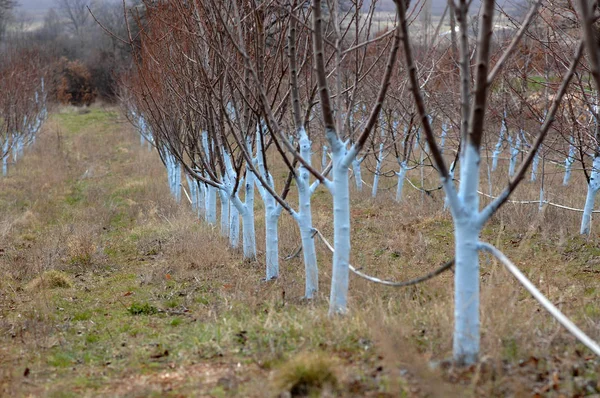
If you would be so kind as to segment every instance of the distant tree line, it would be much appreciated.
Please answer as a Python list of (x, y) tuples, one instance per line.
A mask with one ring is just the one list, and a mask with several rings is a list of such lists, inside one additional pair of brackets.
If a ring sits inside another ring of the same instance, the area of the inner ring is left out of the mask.
[[(121, 39), (129, 36), (122, 2), (110, 2), (94, 0), (56, 0), (56, 6), (48, 11), (40, 23), (33, 23), (22, 17), (15, 16), (16, 0), (0, 0), (0, 52), (6, 49), (15, 47), (36, 49), (47, 64), (49, 84), (49, 101), (70, 104), (78, 106), (91, 104), (97, 99), (111, 103), (117, 100), (119, 77), (130, 67), (131, 61), (130, 47)], [(143, 18), (142, 0), (128, 0), (126, 7), (135, 11), (127, 13), (137, 19)], [(137, 22), (130, 25), (134, 27), (140, 26)]]

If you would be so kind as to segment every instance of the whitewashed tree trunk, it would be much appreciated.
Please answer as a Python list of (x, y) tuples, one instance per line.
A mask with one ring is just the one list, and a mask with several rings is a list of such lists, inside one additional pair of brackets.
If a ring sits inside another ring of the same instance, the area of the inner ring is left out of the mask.
[(265, 198), (265, 239), (266, 261), (266, 280), (270, 280), (279, 277), (279, 273), (278, 224), (282, 209), (276, 202), (272, 196), (266, 193)]
[(384, 144), (380, 143), (379, 151), (376, 166), (375, 172), (372, 189), (372, 197), (375, 198), (377, 194), (378, 186), (381, 170), (383, 159), (383, 152)]
[(238, 208), (230, 203), (230, 210), (229, 215), (230, 219), (229, 230), (229, 243), (232, 248), (239, 248), (240, 241), (239, 237), (240, 225), (240, 219), (239, 215)]
[(358, 157), (352, 160), (352, 167), (355, 180), (356, 187), (359, 192), (362, 192), (363, 186), (361, 171), (361, 164), (363, 159), (359, 159)]
[(479, 352), (480, 340), (479, 297), (479, 268), (478, 243), (480, 231), (482, 226), (479, 218), (479, 195), (477, 191), (479, 187), (479, 172), (480, 156), (474, 146), (468, 144), (462, 157), (460, 173), (461, 179), (460, 189), (458, 197), (461, 204), (461, 209), (452, 209), (455, 229), (455, 322), (453, 346), (454, 358), (458, 363), (472, 363), (476, 361)]
[(322, 168), (324, 170), (328, 163), (327, 159), (328, 157), (328, 147), (324, 145), (322, 148), (321, 169)]
[(221, 210), (220, 217), (220, 230), (221, 236), (225, 237), (229, 236), (229, 221), (230, 223), (229, 214), (230, 206), (229, 199), (229, 195), (228, 190), (219, 190), (219, 195), (221, 206), (220, 205)]
[(18, 142), (16, 132), (13, 136), (12, 141), (13, 139), (12, 151), (13, 163), (15, 163), (17, 162), (18, 150)]
[(193, 210), (197, 210), (197, 197), (198, 199), (197, 192), (198, 186), (194, 180), (186, 173), (185, 175), (187, 184), (189, 190), (189, 194), (191, 202), (191, 206)]
[[(499, 137), (494, 149), (492, 156), (492, 171), (496, 171), (498, 164), (498, 158), (502, 151), (502, 146), (505, 134), (507, 133), (506, 118), (506, 111), (504, 115), (501, 122), (501, 127)], [(509, 137), (509, 143), (510, 141), (510, 135)]]
[[(242, 219), (242, 237), (243, 255), (244, 259), (256, 260), (256, 239), (254, 221), (254, 175), (250, 172), (248, 172), (245, 179), (246, 195), (245, 203), (240, 200), (238, 191), (234, 195), (233, 188), (233, 184), (227, 184), (225, 189), (229, 195), (230, 207), (235, 206)], [(235, 180), (235, 172), (229, 155), (223, 150), (223, 160), (225, 165), (227, 176), (230, 182)]]
[(510, 152), (509, 173), (509, 177), (512, 177), (515, 173), (520, 146), (520, 137), (517, 135), (514, 140), (509, 135), (508, 139), (510, 146)]
[(593, 160), (592, 170), (590, 174), (590, 179), (589, 181), (585, 205), (581, 223), (580, 234), (585, 235), (589, 235), (591, 230), (591, 225), (592, 215), (594, 207), (596, 194), (600, 189), (600, 154), (596, 154)]
[(539, 152), (539, 149), (536, 153), (532, 163), (532, 167), (530, 180), (534, 183), (537, 179), (537, 175), (539, 166), (540, 157)]
[(206, 185), (205, 204), (205, 221), (210, 225), (216, 225), (217, 221), (217, 188), (213, 187), (214, 186)]
[(3, 176), (7, 176), (8, 172), (8, 168), (9, 150), (9, 145), (8, 138), (7, 138), (3, 146), (3, 155), (2, 164), (3, 172)]
[(255, 260), (257, 255), (256, 242), (254, 207), (254, 191), (255, 177), (252, 172), (248, 171), (246, 174), (245, 185), (245, 207), (246, 211), (242, 213), (243, 223), (243, 246), (244, 258)]
[(448, 127), (446, 123), (444, 121), (442, 124), (442, 130), (439, 148), (440, 148), (440, 151), (443, 155), (446, 140), (448, 131)]
[(350, 206), (348, 165), (356, 159), (356, 152), (352, 149), (352, 154), (348, 154), (345, 145), (331, 131), (327, 133), (332, 150), (333, 164), (332, 173), (333, 181), (327, 184), (333, 198), (334, 228), (334, 248), (332, 277), (329, 314), (347, 313), (347, 298), (349, 282), (349, 261), (351, 245), (350, 240)]
[(200, 219), (204, 216), (205, 212), (205, 199), (206, 185), (203, 183), (196, 181), (192, 182), (197, 185), (196, 186), (196, 194), (197, 214), (199, 219)]
[[(296, 181), (298, 189), (299, 201), (299, 205), (298, 212), (295, 218), (298, 224), (301, 236), (303, 255), (305, 270), (305, 298), (312, 299), (318, 290), (318, 268), (315, 244), (313, 234), (311, 200), (312, 190), (310, 184), (310, 173), (304, 166), (300, 165), (298, 169), (298, 176)], [(300, 153), (309, 165), (311, 160), (311, 143), (305, 130), (301, 128), (299, 134)]]
[(571, 172), (572, 166), (575, 161), (575, 151), (576, 149), (573, 142), (573, 138), (571, 136), (570, 138), (570, 142), (568, 155), (566, 159), (565, 160), (565, 174), (563, 180), (563, 186), (567, 186), (569, 182), (571, 176)]
[[(455, 163), (454, 160), (450, 166), (449, 172), (449, 176), (451, 180), (454, 180), (455, 170)], [(443, 206), (444, 211), (448, 209), (450, 204), (449, 201), (447, 193), (445, 196), (444, 204), (444, 208)]]
[[(283, 208), (258, 180), (257, 185), (261, 197), (265, 206), (265, 230), (266, 272), (266, 280), (274, 279), (279, 277), (279, 253), (278, 224)], [(264, 157), (262, 149), (262, 144), (259, 135), (261, 131), (257, 131), (257, 153), (255, 161), (258, 167), (258, 171), (263, 180), (273, 189), (275, 188), (273, 177), (267, 171), (264, 162)], [(248, 149), (251, 150), (250, 144)]]
[[(206, 186), (205, 199), (205, 221), (210, 225), (216, 225), (217, 221), (217, 203), (216, 205), (217, 188), (207, 184)], [(208, 133), (204, 130), (202, 133), (202, 144), (206, 161), (210, 163), (211, 154), (210, 147), (208, 139)]]
[(406, 162), (407, 161), (402, 161), (398, 160), (398, 161), (400, 165), (400, 169), (398, 173), (396, 173), (396, 174), (398, 178), (397, 185), (396, 196), (395, 198), (396, 202), (400, 202), (402, 201), (402, 197), (404, 182), (405, 182), (408, 169)]

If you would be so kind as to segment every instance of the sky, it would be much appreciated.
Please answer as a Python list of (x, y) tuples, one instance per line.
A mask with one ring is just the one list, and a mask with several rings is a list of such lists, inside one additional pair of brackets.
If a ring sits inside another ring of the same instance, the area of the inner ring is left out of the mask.
[[(56, 0), (17, 0), (20, 5), (19, 11), (23, 11), (29, 15), (32, 18), (38, 21), (41, 21), (48, 10), (56, 6)], [(448, 0), (432, 0), (432, 13), (435, 15), (440, 15), (443, 11)], [(378, 2), (380, 7), (384, 9), (393, 9), (393, 0), (379, 0)], [(520, 0), (504, 0), (504, 3), (509, 4)], [(116, 1), (118, 0), (95, 0), (101, 2), (109, 2)], [(364, 6), (368, 8), (369, 0), (364, 0)], [(473, 3), (478, 3), (480, 1), (476, 0)], [(472, 9), (477, 9), (476, 4)], [(416, 0), (414, 0), (410, 3), (416, 3)]]
[[(26, 13), (30, 17), (38, 21), (41, 21), (48, 10), (52, 8), (56, 8), (57, 0), (16, 0), (19, 4), (17, 11), (17, 13), (22, 12)], [(97, 2), (113, 2), (117, 0), (94, 0)]]

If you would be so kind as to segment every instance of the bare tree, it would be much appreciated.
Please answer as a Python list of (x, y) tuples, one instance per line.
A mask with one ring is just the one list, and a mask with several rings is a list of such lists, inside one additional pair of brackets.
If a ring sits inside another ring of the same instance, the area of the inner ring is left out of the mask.
[(16, 6), (18, 4), (16, 0), (0, 0), (0, 40), (2, 39), (6, 30), (9, 21), (12, 15), (12, 11)]
[(82, 29), (86, 26), (90, 18), (90, 15), (88, 10), (89, 2), (88, 0), (56, 0), (57, 9), (66, 20), (72, 34), (78, 36), (82, 33)]

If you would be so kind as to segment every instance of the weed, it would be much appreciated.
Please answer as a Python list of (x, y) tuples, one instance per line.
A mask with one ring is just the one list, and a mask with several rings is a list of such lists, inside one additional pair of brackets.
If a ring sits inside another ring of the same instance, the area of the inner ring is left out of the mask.
[(158, 309), (148, 303), (139, 303), (135, 302), (131, 304), (131, 306), (126, 310), (132, 315), (153, 315), (157, 313), (158, 313)]

